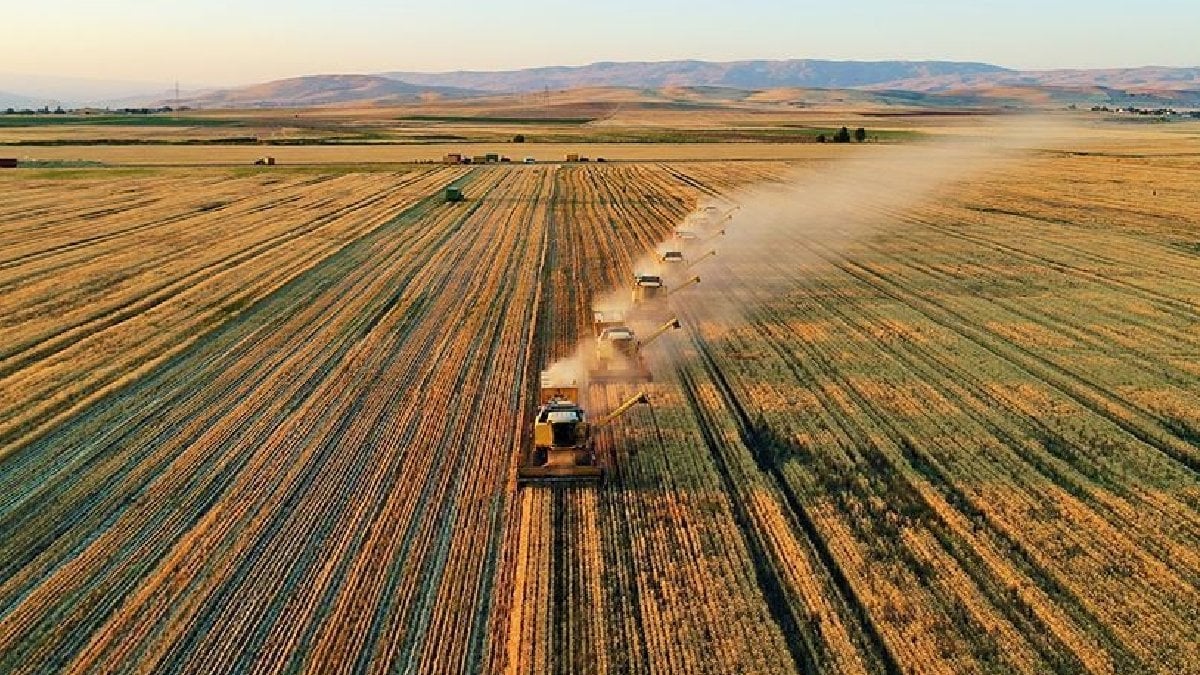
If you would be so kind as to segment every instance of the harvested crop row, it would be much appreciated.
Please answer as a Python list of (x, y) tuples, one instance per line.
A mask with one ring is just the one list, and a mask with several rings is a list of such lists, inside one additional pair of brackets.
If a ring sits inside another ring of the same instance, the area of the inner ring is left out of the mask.
[[(73, 308), (60, 306), (73, 298), (55, 298), (56, 310), (39, 309), (36, 317), (13, 324), (6, 333), (12, 349), (0, 363), (2, 399), (0, 437), (14, 449), (98, 397), (125, 384), (134, 373), (143, 372), (187, 346), (200, 333), (219, 325), (354, 239), (387, 222), (396, 211), (411, 206), (435, 190), (443, 178), (433, 174), (416, 180), (369, 176), (339, 201), (279, 214), (279, 220), (260, 228), (247, 228), (237, 220), (214, 220), (198, 232), (177, 223), (179, 236), (166, 239), (161, 245), (168, 252), (153, 269), (138, 271), (126, 281), (96, 286), (91, 295), (81, 295)], [(130, 251), (146, 251), (135, 240), (126, 244)], [(22, 294), (14, 294), (5, 303), (21, 303)], [(16, 316), (24, 310), (15, 304), (11, 308)], [(92, 275), (86, 269), (78, 273), (82, 279)], [(188, 251), (188, 258), (179, 258), (179, 251)], [(129, 252), (131, 262), (139, 259)]]

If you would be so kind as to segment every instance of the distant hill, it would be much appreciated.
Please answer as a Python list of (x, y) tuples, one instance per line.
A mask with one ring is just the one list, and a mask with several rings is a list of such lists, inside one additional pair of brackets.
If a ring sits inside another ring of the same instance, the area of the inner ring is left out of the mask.
[(1200, 91), (1200, 68), (1139, 67), (1122, 69), (1082, 69), (1031, 71), (1009, 71), (985, 73), (965, 73), (926, 75), (870, 85), (865, 88), (917, 91), (937, 91), (1002, 87), (1092, 88), (1143, 92)]
[(111, 80), (80, 77), (67, 77), (0, 72), (0, 90), (7, 92), (18, 92), (20, 97), (34, 100), (40, 104), (54, 106), (60, 104), (65, 108), (89, 106), (96, 107), (122, 107), (122, 100), (131, 99), (128, 105), (145, 106), (149, 101), (169, 97), (168, 91), (172, 89), (171, 83), (138, 81)]
[(831, 88), (858, 88), (902, 80), (944, 77), (965, 77), (1014, 72), (1000, 67), (982, 63), (926, 61), (891, 61), (871, 62), (806, 60), (755, 60), (728, 62), (687, 61), (600, 63), (583, 66), (559, 66), (495, 72), (463, 71), (439, 73), (391, 72), (382, 75), (408, 83), (430, 86), (447, 86), (494, 92), (516, 92), (587, 87), (643, 87), (704, 86), (756, 90), (784, 87)]
[[(470, 71), (435, 73), (394, 72), (378, 75), (318, 75), (292, 78), (254, 85), (187, 94), (180, 103), (201, 108), (302, 107), (345, 104), (400, 105), (432, 100), (465, 99), (506, 94), (527, 95), (544, 90), (587, 90), (608, 97), (624, 97), (620, 90), (634, 91), (676, 105), (686, 101), (696, 105), (737, 102), (753, 105), (780, 103), (800, 105), (854, 101), (929, 107), (970, 106), (1051, 106), (1076, 105), (1200, 107), (1200, 68), (1143, 67), (1126, 69), (1018, 71), (982, 63), (930, 61), (881, 61), (875, 62), (800, 60), (772, 61), (760, 60), (728, 62), (684, 61), (611, 63), (490, 72)], [(163, 98), (158, 104), (174, 103)]]
[[(481, 92), (446, 86), (429, 86), (407, 83), (383, 76), (346, 74), (297, 77), (248, 86), (189, 94), (180, 100), (181, 105), (202, 108), (304, 107), (346, 103), (396, 104), (409, 103), (431, 98), (460, 98), (479, 95)], [(168, 105), (172, 101), (161, 101)]]
[(9, 108), (20, 109), (35, 109), (47, 105), (55, 106), (55, 102), (46, 99), (0, 91), (0, 110)]

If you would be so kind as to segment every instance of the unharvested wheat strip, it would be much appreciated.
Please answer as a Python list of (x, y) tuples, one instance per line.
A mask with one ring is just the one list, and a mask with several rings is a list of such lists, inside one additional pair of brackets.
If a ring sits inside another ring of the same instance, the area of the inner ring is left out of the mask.
[[(1123, 552), (1123, 557), (1142, 560), (1141, 565), (1158, 565), (1159, 572), (1156, 576), (1167, 574), (1167, 579), (1175, 579), (1176, 594), (1171, 595), (1175, 597), (1180, 590), (1187, 596), (1186, 585), (1166, 572), (1166, 568), (1156, 561), (1141, 557), (1141, 551), (1122, 536), (1113, 531), (1106, 534), (1101, 534), (1106, 530), (1105, 526), (1096, 521), (1094, 516), (1087, 510), (1077, 510), (1081, 507), (1074, 499), (1060, 493), (1058, 499), (1065, 500), (1069, 507), (1076, 510), (1077, 515), (1069, 520), (1073, 525), (1089, 519), (1093, 520), (1093, 525), (1082, 530), (1088, 532), (1096, 531), (1100, 533), (1099, 539), (1105, 542), (1103, 555), (1107, 556), (1112, 554), (1113, 543)], [(984, 481), (995, 481), (994, 477), (980, 479)], [(1157, 590), (1146, 590), (1149, 594), (1154, 595)], [(1063, 533), (1069, 537), (1073, 534)], [(1077, 535), (1072, 537), (1078, 539)], [(1087, 544), (1083, 546), (1090, 548)]]
[[(812, 519), (824, 536), (831, 552), (867, 609), (874, 623), (898, 661), (929, 672), (956, 672), (956, 668), (938, 656), (936, 633), (941, 634), (932, 618), (922, 608), (928, 605), (927, 598), (910, 596), (911, 591), (918, 587), (910, 578), (902, 589), (898, 584), (901, 577), (891, 566), (879, 563), (868, 565), (851, 528), (834, 512), (840, 509), (831, 505), (815, 504), (811, 508)], [(963, 645), (959, 653), (968, 653)]]
[(509, 625), (506, 646), (505, 672), (511, 674), (527, 672), (528, 654), (530, 645), (525, 642), (525, 627), (531, 619), (529, 616), (531, 608), (528, 600), (534, 572), (531, 556), (532, 542), (536, 523), (541, 522), (541, 517), (535, 519), (535, 491), (523, 491), (518, 495), (520, 519), (515, 534), (517, 543), (514, 563), (515, 571), (512, 580), (512, 603), (509, 609)]
[(856, 647), (844, 622), (830, 599), (828, 586), (819, 581), (828, 574), (817, 568), (818, 564), (807, 546), (801, 544), (781, 511), (777, 497), (765, 495), (760, 489), (752, 493), (753, 512), (768, 526), (763, 527), (764, 538), (768, 540), (781, 568), (785, 570), (791, 590), (798, 596), (799, 606), (807, 610), (802, 616), (815, 614), (819, 623), (819, 633), (824, 647), (829, 650), (831, 664), (838, 673), (864, 673), (868, 670)]
[(1001, 659), (1019, 672), (1034, 673), (1039, 672), (1045, 667), (1026, 640), (1006, 621), (995, 614), (996, 610), (973, 588), (974, 584), (962, 571), (955, 562), (927, 532), (921, 532), (915, 529), (907, 529), (901, 533), (907, 547), (933, 567), (939, 570), (938, 584), (943, 587), (945, 595), (960, 599), (975, 619), (997, 643), (999, 651), (994, 657)]
[(985, 539), (983, 534), (977, 534), (961, 513), (951, 509), (939, 495), (926, 491), (924, 498), (958, 537), (971, 544), (971, 549), (982, 558), (991, 573), (1011, 592), (1018, 594), (1022, 601), (1080, 661), (1091, 672), (1114, 672), (1113, 665), (1102, 648), (1076, 626), (1074, 621), (1064, 613), (1058, 602), (1054, 601), (1026, 577), (1012, 567), (1012, 563), (1000, 554), (990, 538)]
[[(1120, 588), (1115, 596), (1105, 594), (1105, 587), (1112, 589), (1114, 582), (1103, 575), (1092, 574), (1083, 563), (1074, 563), (1069, 569), (1063, 569), (1063, 548), (1069, 544), (1062, 541), (1061, 535), (1041, 532), (1041, 528), (1031, 527), (1029, 512), (1010, 513), (1010, 509), (990, 509), (989, 517), (996, 522), (1004, 534), (1016, 541), (1022, 541), (1032, 560), (1040, 567), (1053, 575), (1065, 587), (1110, 631), (1118, 635), (1121, 646), (1130, 650), (1146, 663), (1155, 663), (1164, 652), (1154, 651), (1151, 645), (1162, 640), (1175, 644), (1170, 636), (1178, 631), (1156, 632), (1151, 628), (1129, 627), (1113, 621), (1115, 612), (1130, 611), (1130, 605), (1145, 605), (1141, 600), (1128, 597), (1126, 589)], [(1148, 643), (1130, 635), (1132, 630), (1142, 633), (1142, 629), (1152, 631)], [(995, 499), (995, 495), (980, 495), (981, 503)], [(1151, 611), (1144, 606), (1141, 611), (1149, 611), (1150, 615), (1158, 616), (1159, 610)], [(1094, 551), (1090, 557), (1103, 555)]]
[(847, 261), (836, 263), (850, 275), (872, 287), (895, 290), (896, 296), (938, 323), (953, 327), (964, 339), (968, 339), (987, 349), (996, 351), (1017, 367), (1049, 382), (1099, 414), (1121, 425), (1137, 428), (1143, 436), (1161, 449), (1168, 450), (1172, 456), (1185, 458), (1194, 453), (1192, 449), (1183, 447), (1178, 440), (1160, 433), (1161, 426), (1137, 410), (1113, 402), (1110, 396), (1100, 394), (1094, 385), (1087, 383), (1070, 373), (1056, 374), (1041, 366), (1037, 356), (1027, 352), (1015, 351), (1008, 345), (980, 335), (978, 330), (960, 321), (953, 312), (925, 299), (918, 299), (896, 282), (890, 280), (873, 265)]
[[(748, 462), (745, 456), (739, 459), (735, 455), (730, 464), (731, 467), (741, 467), (735, 469), (744, 476), (739, 480), (746, 483), (749, 493), (750, 515), (766, 519), (757, 521), (757, 530), (763, 532), (763, 537), (770, 541), (768, 533), (778, 531), (769, 524), (779, 522), (780, 515), (773, 499), (766, 500), (761, 490), (752, 488), (755, 481), (749, 477), (757, 472)], [(814, 575), (814, 570), (807, 570), (789, 578), (785, 575), (782, 579), (790, 592), (799, 592), (798, 588), (807, 585), (807, 579)], [(722, 405), (716, 401), (717, 394), (710, 386), (699, 391), (700, 396), (705, 399), (709, 408), (718, 409)], [(800, 562), (793, 556), (785, 556), (774, 563), (775, 567), (785, 569)], [(737, 436), (726, 428), (719, 432), (725, 436), (728, 447), (737, 447)], [(836, 615), (824, 618), (840, 624)], [(849, 652), (852, 658), (857, 657), (852, 647)], [(774, 518), (764, 515), (774, 512)]]
[[(965, 400), (971, 400), (971, 396), (967, 394), (967, 399)], [(1052, 462), (1058, 461), (1051, 458), (1048, 460)], [(1063, 467), (1065, 471), (1066, 469), (1067, 471), (1067, 467)], [(1018, 464), (1019, 466), (1020, 462), (1018, 459)]]

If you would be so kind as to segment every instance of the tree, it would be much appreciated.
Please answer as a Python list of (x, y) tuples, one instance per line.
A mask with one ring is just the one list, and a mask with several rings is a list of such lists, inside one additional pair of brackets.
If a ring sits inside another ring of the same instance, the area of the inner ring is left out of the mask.
[(818, 134), (815, 139), (817, 143), (824, 143), (828, 140), (827, 139), (826, 135), (822, 133), (823, 134)]
[(850, 142), (850, 133), (847, 127), (843, 126), (834, 134), (833, 139), (834, 143), (846, 143)]
[(513, 137), (512, 142), (517, 143), (524, 143), (526, 139), (523, 134), (518, 134)]
[(855, 141), (861, 143), (866, 140), (867, 134), (865, 128), (859, 127), (854, 132), (854, 137)]

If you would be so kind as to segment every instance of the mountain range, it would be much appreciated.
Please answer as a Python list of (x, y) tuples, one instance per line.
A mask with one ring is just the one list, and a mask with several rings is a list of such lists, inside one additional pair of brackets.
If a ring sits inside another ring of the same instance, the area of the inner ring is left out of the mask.
[(481, 95), (485, 92), (435, 85), (418, 85), (379, 75), (340, 74), (290, 78), (261, 84), (189, 94), (179, 100), (179, 105), (208, 108), (241, 108), (286, 106), (291, 107), (307, 107), (350, 102), (368, 101), (376, 105), (411, 103), (432, 97), (441, 98), (463, 98)]
[(0, 91), (0, 109), (12, 108), (17, 109), (33, 109), (52, 104), (51, 100), (16, 94), (4, 91)]
[[(581, 66), (556, 66), (503, 71), (463, 71), (427, 73), (397, 71), (375, 74), (338, 74), (305, 76), (246, 86), (185, 92), (180, 101), (183, 105), (206, 108), (297, 107), (355, 103), (379, 105), (410, 103), (426, 100), (599, 87), (616, 87), (655, 90), (685, 87), (714, 87), (751, 92), (781, 89), (859, 90), (889, 100), (931, 105), (957, 105), (979, 101), (1102, 104), (1130, 101), (1142, 105), (1200, 106), (1200, 67), (1154, 67), (1021, 71), (984, 63), (940, 61), (837, 61), (796, 59), (791, 60), (604, 62)], [(173, 104), (158, 92), (120, 99), (127, 105)], [(0, 93), (0, 106), (30, 106), (20, 101), (47, 102), (45, 97)], [(64, 105), (96, 104), (96, 99), (59, 98)]]
[(521, 92), (603, 86), (655, 88), (677, 86), (714, 86), (754, 90), (785, 87), (826, 88), (858, 88), (917, 78), (965, 77), (1012, 72), (998, 66), (981, 63), (930, 61), (926, 62), (898, 61), (863, 62), (857, 61), (805, 60), (712, 62), (691, 60), (654, 62), (604, 62), (581, 66), (542, 67), (508, 71), (463, 71), (440, 73), (388, 72), (385, 76), (418, 85), (440, 85), (495, 92)]

